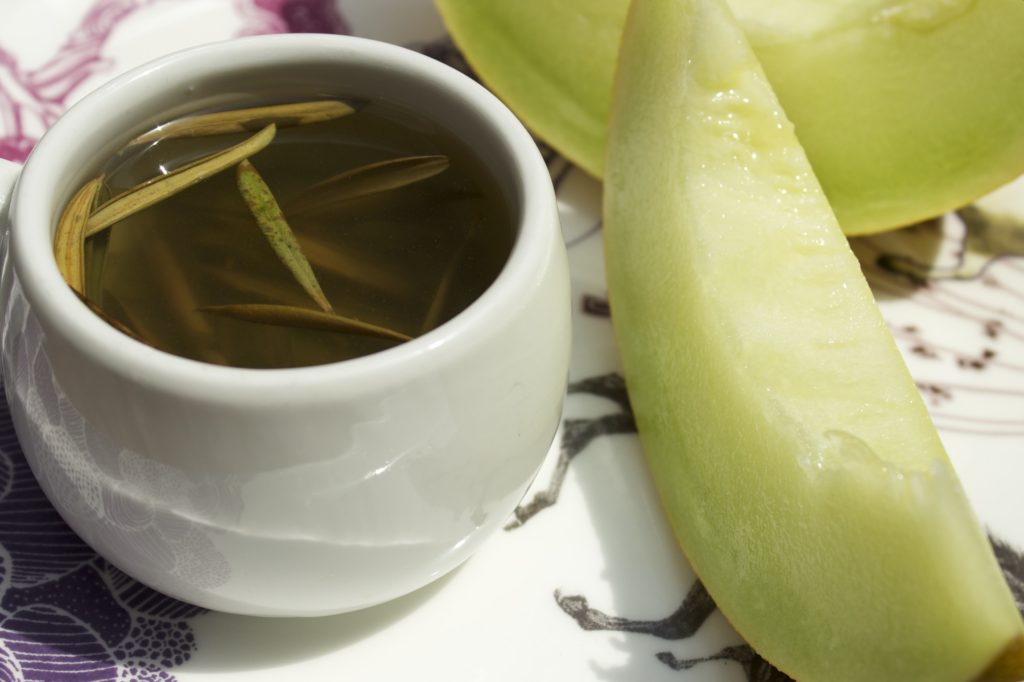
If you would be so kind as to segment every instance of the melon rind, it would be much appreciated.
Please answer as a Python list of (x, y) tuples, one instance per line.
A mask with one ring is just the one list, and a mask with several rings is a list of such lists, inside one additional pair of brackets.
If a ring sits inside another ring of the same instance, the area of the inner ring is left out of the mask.
[[(855, 235), (898, 227), (959, 207), (1015, 178), (1024, 171), (1024, 19), (1024, 1), (1011, 0), (865, 0), (825, 3), (815, 0), (730, 0), (791, 120), (846, 234)], [(450, 32), (482, 79), (543, 139), (594, 176), (603, 177), (606, 127), (616, 55), (629, 0), (436, 0)]]

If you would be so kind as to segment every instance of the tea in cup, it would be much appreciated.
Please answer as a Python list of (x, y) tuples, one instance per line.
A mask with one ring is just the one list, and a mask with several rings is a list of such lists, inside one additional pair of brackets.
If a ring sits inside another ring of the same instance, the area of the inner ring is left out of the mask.
[[(520, 122), (484, 88), (446, 66), (402, 48), (357, 38), (308, 34), (246, 38), (177, 53), (126, 73), (73, 106), (46, 134), (23, 167), (0, 166), (10, 190), (2, 269), (4, 382), (19, 438), (41, 486), (71, 527), (114, 565), (157, 590), (212, 609), (258, 615), (324, 615), (370, 606), (415, 590), (459, 565), (505, 522), (546, 455), (559, 423), (569, 361), (569, 280), (553, 189), (543, 160)], [(85, 224), (113, 200), (158, 177), (117, 163), (146, 163), (144, 148), (171, 150), (176, 164), (161, 158), (167, 174), (248, 141), (270, 125), (280, 137), (184, 190), (99, 229), (81, 240), (82, 291), (75, 293), (53, 252), (69, 202), (98, 177), (101, 185), (83, 210)], [(343, 102), (353, 114), (307, 126), (251, 117), (240, 132), (154, 141), (143, 136), (197, 117), (312, 102)], [(439, 173), (341, 202), (335, 195), (382, 173), (389, 183), (417, 164)], [(400, 129), (402, 149), (358, 141), (372, 113)], [(399, 339), (303, 327), (314, 316), (334, 325), (345, 319), (393, 332)], [(252, 307), (304, 318), (302, 324), (253, 319)], [(167, 342), (168, 330), (192, 328), (198, 315), (199, 337)], [(296, 271), (314, 272), (323, 302)], [(291, 238), (266, 217), (276, 212), (285, 218)], [(270, 357), (282, 349), (294, 353), (281, 362)], [(322, 181), (329, 191), (307, 193)], [(309, 149), (296, 157), (288, 144)], [(286, 257), (295, 243), (302, 257)]]

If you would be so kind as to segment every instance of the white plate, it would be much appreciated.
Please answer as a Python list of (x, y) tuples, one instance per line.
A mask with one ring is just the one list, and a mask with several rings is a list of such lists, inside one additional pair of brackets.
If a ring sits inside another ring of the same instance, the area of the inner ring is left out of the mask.
[[(269, 620), (202, 612), (161, 597), (123, 577), (73, 537), (41, 496), (19, 453), (5, 408), (0, 407), (0, 668), (27, 679), (50, 679), (90, 669), (94, 679), (198, 680), (363, 679), (475, 680), (760, 681), (785, 680), (745, 647), (699, 588), (667, 529), (633, 432), (604, 300), (598, 184), (552, 154), (550, 166), (558, 188), (575, 289), (574, 353), (561, 447), (553, 449), (518, 518), (454, 574), (404, 599), (360, 613), (312, 620)], [(1000, 551), (1019, 601), (1024, 595), (1024, 563), (1015, 547), (1024, 547), (1018, 490), (1024, 467), (1024, 207), (1024, 182), (1015, 183), (958, 216), (908, 230), (853, 242), (895, 335), (925, 396), (977, 512), (993, 536), (1006, 544)], [(342, 30), (419, 47), (459, 65), (428, 0), (291, 0), (7, 0), (0, 28), (0, 155), (20, 160), (55, 115), (88, 91), (130, 66), (180, 47), (244, 34), (295, 29)]]

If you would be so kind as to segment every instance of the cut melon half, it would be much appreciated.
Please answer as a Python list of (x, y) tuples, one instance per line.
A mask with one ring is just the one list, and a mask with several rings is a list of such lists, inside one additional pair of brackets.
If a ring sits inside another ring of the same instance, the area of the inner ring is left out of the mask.
[[(731, 6), (752, 43), (847, 234), (861, 234), (901, 226), (960, 206), (1024, 173), (1024, 1), (1015, 0), (730, 0)], [(482, 79), (543, 139), (595, 176), (603, 176), (606, 126), (614, 65), (629, 0), (436, 0), (450, 32)]]
[(955, 682), (1024, 678), (1021, 618), (983, 531), (975, 518), (929, 416), (792, 128), (740, 27), (722, 0), (634, 0), (618, 66), (605, 181), (605, 248), (612, 317), (642, 444), (677, 539), (724, 615), (761, 655), (800, 682)]

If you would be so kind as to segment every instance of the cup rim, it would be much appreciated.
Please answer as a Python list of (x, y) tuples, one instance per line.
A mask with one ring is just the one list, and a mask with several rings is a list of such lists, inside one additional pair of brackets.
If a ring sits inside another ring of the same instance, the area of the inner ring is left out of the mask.
[[(200, 46), (173, 53), (127, 71), (74, 104), (42, 138), (22, 169), (11, 207), (11, 251), (19, 283), (44, 329), (68, 340), (90, 361), (131, 381), (202, 400), (249, 404), (280, 402), (284, 396), (292, 402), (315, 402), (324, 391), (358, 390), (368, 380), (383, 385), (416, 376), (425, 367), (457, 356), (476, 343), (477, 336), (498, 330), (541, 278), (553, 238), (545, 231), (557, 228), (556, 202), (547, 167), (529, 133), (505, 105), (476, 81), (448, 66), (409, 49), (369, 39), (325, 34), (281, 34), (240, 38)], [(90, 130), (89, 121), (104, 115), (111, 101), (136, 102), (146, 90), (139, 85), (221, 68), (215, 64), (242, 64), (245, 70), (323, 60), (356, 63), (378, 69), (382, 78), (401, 72), (448, 91), (489, 124), (517, 181), (513, 192), (519, 199), (516, 236), (508, 259), (490, 286), (464, 310), (438, 327), (403, 344), (365, 356), (327, 364), (291, 368), (259, 369), (221, 366), (181, 357), (146, 345), (115, 330), (86, 308), (62, 279), (52, 254), (51, 216), (63, 150), (75, 143), (75, 131)]]

